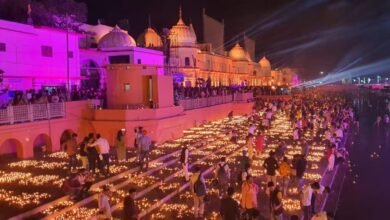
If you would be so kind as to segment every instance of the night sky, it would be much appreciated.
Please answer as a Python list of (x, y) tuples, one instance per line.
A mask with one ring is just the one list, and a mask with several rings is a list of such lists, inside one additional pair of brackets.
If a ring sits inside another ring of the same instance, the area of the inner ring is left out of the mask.
[(128, 19), (129, 32), (135, 39), (147, 26), (149, 13), (152, 19), (152, 26), (159, 31), (165, 27), (170, 27), (176, 23), (178, 18), (178, 6), (182, 5), (184, 21), (188, 24), (191, 19), (198, 36), (198, 41), (202, 43), (202, 8), (205, 8), (208, 15), (217, 19), (225, 21), (225, 41), (229, 41), (225, 49), (229, 50), (233, 43), (242, 38), (244, 32), (256, 40), (256, 60), (265, 54), (271, 61), (274, 68), (288, 66), (303, 68), (305, 78), (312, 78), (317, 77), (320, 71), (330, 72), (356, 61), (351, 67), (356, 67), (390, 57), (390, 0), (317, 0), (299, 1), (277, 0), (144, 0), (140, 1), (132, 0), (84, 0), (88, 7), (88, 22), (95, 25), (98, 18), (103, 19), (105, 24), (111, 25), (120, 24), (125, 24), (124, 19)]

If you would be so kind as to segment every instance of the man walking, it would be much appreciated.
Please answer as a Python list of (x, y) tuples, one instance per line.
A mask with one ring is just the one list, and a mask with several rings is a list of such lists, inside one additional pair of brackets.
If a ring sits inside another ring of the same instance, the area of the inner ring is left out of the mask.
[(253, 180), (252, 176), (248, 175), (246, 178), (246, 180), (242, 185), (242, 191), (241, 206), (249, 216), (250, 215), (252, 214), (249, 214), (256, 211), (258, 207), (257, 200), (257, 195), (259, 192), (259, 186), (253, 182)]
[(140, 171), (142, 171), (145, 165), (146, 169), (148, 169), (148, 162), (149, 158), (148, 158), (151, 145), (152, 145), (152, 141), (151, 140), (147, 135), (147, 131), (145, 130), (143, 130), (143, 134), (140, 140)]
[(313, 209), (312, 206), (315, 206), (315, 199), (313, 199), (313, 193), (318, 193), (320, 194), (325, 191), (325, 192), (329, 192), (330, 191), (329, 187), (325, 187), (321, 186), (318, 182), (314, 182), (314, 183), (305, 186), (302, 191), (301, 198), (301, 203), (302, 209), (304, 213), (304, 220), (310, 220), (311, 218)]
[(124, 219), (129, 220), (136, 220), (138, 215), (139, 211), (135, 202), (136, 189), (134, 188), (130, 188), (129, 190), (129, 194), (124, 199), (123, 207), (124, 215)]
[(272, 151), (269, 153), (269, 157), (264, 161), (263, 166), (266, 170), (267, 178), (267, 182), (271, 182), (276, 183), (276, 171), (278, 168), (279, 167), (276, 159), (275, 158), (275, 153), (276, 152)]
[(222, 218), (222, 220), (239, 220), (240, 218), (240, 211), (239, 206), (236, 200), (235, 201), (232, 197), (234, 193), (234, 188), (232, 187), (228, 187), (227, 192), (227, 196), (221, 200), (220, 210), (220, 214)]
[(196, 167), (194, 168), (194, 172), (192, 175), (190, 179), (191, 186), (191, 190), (193, 195), (194, 205), (194, 217), (197, 218), (203, 218), (204, 212), (204, 206), (205, 206), (204, 202), (204, 198), (206, 195), (207, 190), (206, 186), (200, 167)]
[(219, 194), (221, 198), (223, 194), (224, 194), (230, 181), (230, 169), (226, 161), (226, 157), (222, 157), (217, 165), (216, 172), (215, 170), (216, 178), (218, 180), (219, 190)]
[(110, 158), (109, 160), (110, 154), (109, 155), (110, 150), (110, 146), (107, 140), (108, 139), (103, 138), (100, 134), (98, 134), (96, 135), (97, 139), (94, 144), (96, 146), (98, 146), (99, 156), (103, 163), (102, 166), (102, 170), (107, 169), (105, 170), (106, 174), (110, 173), (109, 168)]

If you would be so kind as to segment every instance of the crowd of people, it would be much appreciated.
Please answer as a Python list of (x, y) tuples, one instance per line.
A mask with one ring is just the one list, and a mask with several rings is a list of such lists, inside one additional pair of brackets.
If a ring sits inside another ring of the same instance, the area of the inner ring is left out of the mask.
[(175, 100), (202, 98), (231, 95), (237, 93), (243, 93), (252, 92), (256, 95), (277, 95), (288, 94), (288, 89), (283, 87), (267, 86), (209, 86), (189, 87), (185, 87), (181, 85), (174, 85), (174, 90)]
[[(218, 188), (220, 203), (220, 214), (223, 220), (238, 219), (257, 219), (261, 213), (257, 203), (265, 198), (258, 199), (261, 189), (259, 180), (252, 175), (253, 162), (257, 160), (267, 147), (268, 140), (265, 131), (271, 127), (276, 115), (284, 115), (290, 119), (292, 131), (290, 138), (293, 145), (301, 146), (301, 153), (296, 154), (291, 161), (286, 156), (288, 141), (280, 141), (276, 150), (270, 152), (263, 164), (267, 184), (264, 188), (269, 206), (271, 219), (281, 220), (286, 218), (282, 200), (289, 197), (288, 190), (295, 186), (299, 191), (302, 212), (304, 220), (313, 220), (332, 219), (332, 214), (321, 210), (316, 210), (316, 198), (323, 193), (330, 193), (330, 188), (322, 185), (318, 182), (304, 182), (304, 175), (310, 164), (306, 159), (311, 150), (310, 142), (303, 138), (303, 134), (309, 134), (312, 141), (319, 140), (324, 136), (326, 140), (326, 149), (325, 158), (328, 162), (327, 172), (332, 173), (337, 165), (342, 164), (348, 157), (348, 151), (346, 145), (351, 126), (359, 127), (359, 116), (345, 97), (338, 96), (323, 96), (315, 95), (298, 96), (288, 100), (258, 100), (253, 111), (248, 117), (248, 129), (246, 133), (246, 145), (239, 159), (237, 167), (229, 167), (226, 157), (222, 157), (215, 166), (214, 175), (214, 183)], [(91, 133), (80, 143), (76, 142), (77, 135), (73, 134), (62, 146), (69, 156), (69, 168), (72, 176), (64, 183), (73, 199), (84, 198), (96, 177), (109, 174), (110, 157), (110, 146), (107, 140), (100, 135)], [(184, 143), (179, 158), (183, 171), (184, 180), (190, 183), (190, 188), (193, 198), (193, 212), (195, 218), (203, 218), (205, 213), (205, 206), (209, 198), (203, 170), (198, 165), (189, 170), (191, 155), (188, 143)], [(155, 145), (142, 127), (138, 127), (134, 130), (135, 138), (133, 145), (126, 142), (126, 129), (119, 129), (115, 142), (116, 159), (119, 163), (125, 161), (127, 146), (134, 145), (140, 170), (148, 169), (149, 154)], [(124, 201), (124, 212), (128, 219), (135, 219), (139, 211), (134, 202), (136, 190), (132, 187)], [(109, 204), (110, 192), (109, 188), (105, 187), (99, 197), (99, 207), (101, 214), (108, 219), (112, 217)], [(237, 130), (233, 129), (226, 132), (231, 142), (236, 143), (241, 138)], [(235, 192), (239, 192), (241, 198), (239, 203), (232, 197)], [(77, 152), (81, 161), (81, 169), (77, 165)], [(290, 216), (291, 219), (298, 219), (298, 216)]]
[(106, 100), (106, 93), (104, 89), (87, 88), (83, 87), (78, 88), (76, 87), (72, 87), (71, 92), (67, 94), (67, 89), (64, 87), (59, 87), (55, 88), (51, 87), (38, 90), (31, 89), (26, 91), (5, 89), (0, 92), (0, 108), (6, 108), (11, 105), (12, 106), (32, 104), (38, 104), (55, 103), (69, 101), (76, 101), (80, 100), (93, 99)]
[[(284, 141), (280, 142), (276, 150), (269, 153), (269, 157), (265, 159), (263, 165), (265, 172), (267, 184), (265, 190), (269, 200), (271, 219), (285, 219), (282, 198), (289, 197), (288, 188), (297, 187), (299, 191), (304, 220), (332, 219), (332, 213), (321, 210), (316, 210), (316, 197), (324, 193), (330, 193), (330, 188), (322, 185), (318, 182), (314, 182), (305, 184), (303, 179), (306, 169), (310, 165), (306, 158), (309, 154), (311, 148), (309, 143), (303, 140), (302, 135), (308, 132), (313, 140), (319, 139), (322, 135), (326, 137), (326, 158), (328, 162), (327, 172), (334, 172), (333, 168), (347, 159), (348, 155), (346, 144), (349, 132), (349, 126), (358, 125), (358, 118), (345, 98), (339, 97), (334, 98), (313, 96), (302, 98), (295, 98), (289, 101), (260, 101), (257, 105), (258, 110), (265, 112), (262, 116), (255, 114), (249, 117), (249, 125), (246, 140), (246, 148), (243, 152), (237, 167), (230, 168), (224, 156), (216, 166), (215, 173), (215, 182), (219, 185), (220, 203), (220, 214), (223, 219), (257, 219), (260, 214), (258, 209), (259, 193), (261, 189), (257, 181), (251, 174), (251, 166), (254, 160), (258, 159), (257, 155), (261, 154), (267, 146), (264, 130), (270, 128), (275, 114), (284, 114), (290, 117), (293, 132), (290, 136), (294, 143), (301, 146), (301, 153), (295, 155), (290, 162), (285, 155), (288, 146)], [(192, 175), (188, 174), (187, 164), (189, 152), (188, 147), (184, 147), (182, 155), (183, 171), (187, 180), (189, 175), (194, 199), (194, 218), (202, 218), (204, 214), (205, 204), (207, 200), (207, 190), (202, 171), (196, 166)], [(229, 135), (231, 141), (236, 142), (238, 138), (236, 131), (232, 130)], [(240, 193), (241, 199), (239, 203), (231, 197), (237, 189)], [(239, 170), (237, 179), (233, 178), (231, 173), (235, 168)], [(298, 219), (298, 216), (289, 216), (293, 219)], [(255, 121), (261, 122), (256, 128)]]

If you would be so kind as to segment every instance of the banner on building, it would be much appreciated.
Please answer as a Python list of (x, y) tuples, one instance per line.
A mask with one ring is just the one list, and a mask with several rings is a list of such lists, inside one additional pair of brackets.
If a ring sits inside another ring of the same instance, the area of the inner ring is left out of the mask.
[(224, 52), (224, 23), (217, 20), (205, 14), (205, 9), (203, 9), (203, 25), (204, 31), (203, 29), (204, 41), (206, 43), (211, 43), (214, 52), (219, 54), (223, 54)]

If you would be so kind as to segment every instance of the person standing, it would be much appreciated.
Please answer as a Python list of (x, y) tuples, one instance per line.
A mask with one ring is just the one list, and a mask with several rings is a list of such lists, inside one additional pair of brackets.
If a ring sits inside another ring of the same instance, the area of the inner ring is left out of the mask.
[(248, 154), (246, 150), (244, 150), (243, 149), (242, 154), (239, 159), (240, 169), (243, 170), (245, 169), (246, 164), (250, 164), (250, 160), (248, 156), (246, 155)]
[(141, 153), (140, 142), (142, 138), (143, 127), (138, 127), (134, 129), (135, 134), (134, 145), (134, 146), (137, 151), (137, 159), (140, 164), (140, 157)]
[(327, 170), (328, 172), (332, 172), (334, 168), (335, 162), (335, 148), (333, 147), (332, 146), (330, 154), (328, 158), (328, 163)]
[(234, 193), (234, 188), (232, 187), (228, 187), (227, 192), (227, 196), (221, 200), (220, 210), (220, 214), (222, 218), (222, 220), (239, 220), (240, 218), (240, 211), (239, 206), (236, 200), (235, 201), (232, 197)]
[(126, 130), (124, 129), (120, 129), (122, 130), (119, 130), (116, 138), (116, 142), (115, 147), (116, 145), (116, 150), (118, 162), (125, 162), (126, 160), (126, 145), (127, 147), (126, 140)]
[(296, 144), (298, 144), (299, 138), (300, 140), (299, 134), (299, 130), (297, 126), (293, 131), (293, 142)]
[(249, 134), (246, 139), (248, 151), (248, 155), (250, 160), (252, 161), (253, 159), (254, 153), (253, 140), (253, 136), (250, 134)]
[(242, 185), (241, 202), (241, 206), (245, 211), (245, 212), (249, 214), (253, 212), (258, 209), (257, 199), (257, 195), (259, 192), (259, 186), (253, 182), (253, 180), (252, 176), (248, 175), (246, 178), (246, 180)]
[(89, 169), (89, 165), (87, 151), (88, 137), (85, 137), (83, 141), (81, 142), (79, 146), (80, 146), (80, 159), (82, 163), (82, 168), (87, 170)]
[(239, 173), (238, 178), (238, 185), (241, 187), (244, 182), (246, 181), (248, 175), (249, 177), (250, 173), (250, 167), (251, 167), (250, 163), (247, 163), (242, 171)]
[(99, 214), (106, 219), (112, 219), (112, 213), (110, 203), (110, 201), (109, 201), (112, 194), (108, 185), (104, 185), (106, 186), (103, 186), (103, 191), (99, 194), (98, 199)]
[(223, 194), (224, 194), (230, 182), (230, 169), (226, 161), (226, 157), (222, 157), (217, 165), (217, 167), (215, 171), (216, 179), (218, 180), (219, 190), (219, 194), (221, 198)]
[(194, 217), (197, 218), (203, 218), (204, 212), (204, 206), (205, 206), (204, 202), (204, 198), (206, 195), (207, 190), (206, 186), (200, 167), (196, 167), (194, 168), (194, 172), (192, 175), (190, 179), (191, 189), (193, 197), (194, 203)]
[(303, 155), (299, 155), (299, 156), (296, 162), (296, 176), (298, 184), (298, 188), (301, 189), (303, 185), (303, 180), (304, 174), (306, 170), (307, 166), (307, 161)]
[(302, 155), (306, 156), (304, 157), (308, 156), (310, 149), (311, 148), (309, 143), (308, 142), (304, 142), (302, 148)]
[(128, 192), (129, 193), (124, 199), (123, 206), (124, 214), (124, 218), (122, 219), (129, 220), (136, 220), (139, 213), (139, 211), (135, 202), (136, 189), (134, 188), (130, 188)]
[(77, 168), (77, 159), (76, 155), (77, 149), (77, 142), (76, 137), (77, 139), (77, 134), (73, 133), (71, 136), (71, 138), (64, 143), (64, 148), (68, 156), (69, 160), (69, 171), (71, 172), (75, 172)]
[(186, 181), (189, 181), (189, 174), (188, 170), (189, 160), (189, 151), (187, 143), (186, 145), (185, 143), (181, 151), (180, 157), (180, 161), (182, 165), (184, 176)]
[(267, 182), (271, 182), (276, 183), (276, 171), (279, 167), (276, 158), (275, 160), (275, 155), (274, 151), (272, 151), (269, 153), (269, 157), (264, 161), (263, 166), (266, 170), (267, 178)]
[(287, 157), (283, 157), (283, 161), (280, 163), (279, 168), (279, 172), (282, 179), (282, 191), (284, 196), (288, 195), (287, 194), (287, 191), (289, 184), (291, 173), (291, 167), (288, 161)]
[(283, 197), (282, 193), (279, 188), (279, 186), (275, 186), (271, 187), (270, 199), (271, 213), (272, 218), (270, 219), (277, 220), (283, 220), (283, 205), (282, 201)]
[(97, 139), (94, 144), (94, 146), (97, 146), (99, 150), (98, 151), (100, 155), (99, 156), (100, 160), (102, 160), (102, 167), (101, 165), (102, 170), (107, 169), (105, 170), (106, 174), (110, 173), (109, 169), (110, 157), (109, 151), (110, 153), (110, 146), (107, 140), (108, 139), (103, 138), (100, 134), (98, 134), (96, 135)]
[(256, 152), (258, 156), (261, 154), (264, 149), (265, 143), (265, 139), (266, 141), (265, 135), (261, 134), (259, 134), (256, 138)]
[(151, 139), (147, 136), (147, 131), (145, 130), (143, 130), (143, 134), (140, 140), (139, 146), (140, 144), (140, 170), (142, 171), (145, 165), (146, 167), (147, 170), (148, 168), (148, 163), (149, 157), (148, 159), (150, 149), (152, 144), (152, 143)]
[(310, 220), (312, 215), (312, 212), (314, 211), (315, 201), (315, 197), (313, 200), (313, 195), (314, 193), (318, 194), (322, 194), (325, 190), (325, 192), (329, 192), (330, 191), (329, 187), (325, 187), (321, 186), (318, 182), (315, 182), (309, 185), (306, 185), (303, 189), (301, 193), (301, 203), (302, 209), (304, 213), (304, 220)]
[(100, 166), (99, 154), (97, 149), (94, 145), (94, 141), (93, 137), (87, 137), (89, 138), (88, 141), (86, 148), (88, 161), (89, 167), (89, 171), (93, 172), (95, 174), (97, 166), (100, 170), (101, 169)]

